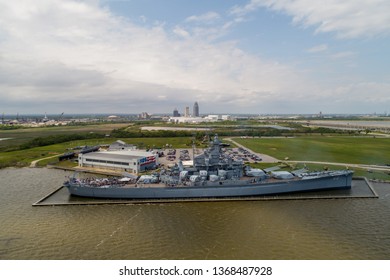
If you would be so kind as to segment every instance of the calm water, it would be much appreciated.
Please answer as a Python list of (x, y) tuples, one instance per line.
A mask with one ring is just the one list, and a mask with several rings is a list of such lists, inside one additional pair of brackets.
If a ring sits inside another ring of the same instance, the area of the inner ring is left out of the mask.
[(56, 170), (23, 168), (25, 169), (0, 169), (0, 259), (390, 259), (390, 184), (373, 184), (379, 195), (379, 199), (346, 199), (266, 201), (210, 202), (128, 205), (60, 206), (32, 207), (32, 203), (59, 187), (68, 173)]

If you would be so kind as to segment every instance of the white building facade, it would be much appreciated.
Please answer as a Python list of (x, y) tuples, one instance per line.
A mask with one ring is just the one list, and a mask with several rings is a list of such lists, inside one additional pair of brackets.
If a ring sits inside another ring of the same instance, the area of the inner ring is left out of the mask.
[(84, 154), (79, 154), (79, 159), (78, 157), (80, 167), (90, 167), (106, 169), (126, 171), (127, 172), (137, 174), (143, 171), (156, 169), (157, 165), (157, 155), (147, 152), (129, 150), (127, 151), (115, 151), (95, 152)]

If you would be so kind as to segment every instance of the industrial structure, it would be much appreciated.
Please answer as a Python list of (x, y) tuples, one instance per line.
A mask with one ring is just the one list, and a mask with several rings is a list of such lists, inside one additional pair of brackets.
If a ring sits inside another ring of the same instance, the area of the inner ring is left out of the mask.
[(205, 117), (205, 120), (210, 121), (223, 121), (234, 120), (231, 115), (209, 115)]

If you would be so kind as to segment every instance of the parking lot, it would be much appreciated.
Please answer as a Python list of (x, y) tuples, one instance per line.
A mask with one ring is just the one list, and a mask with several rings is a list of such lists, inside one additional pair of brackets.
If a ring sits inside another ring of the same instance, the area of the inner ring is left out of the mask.
[(262, 160), (262, 158), (256, 154), (249, 151), (243, 148), (239, 147), (240, 148), (227, 149), (226, 152), (229, 155), (235, 160), (242, 160), (243, 162), (250, 163), (254, 163), (261, 162)]
[[(183, 162), (192, 161), (193, 157), (193, 149), (166, 149), (162, 151), (163, 155), (160, 156), (158, 161), (162, 165), (166, 167), (172, 166), (180, 160)], [(223, 148), (223, 150), (226, 155), (234, 160), (238, 161), (240, 160), (246, 163), (254, 163), (261, 162), (262, 158), (258, 155), (240, 147), (241, 148)], [(194, 149), (195, 155), (199, 155), (203, 153), (203, 149)]]

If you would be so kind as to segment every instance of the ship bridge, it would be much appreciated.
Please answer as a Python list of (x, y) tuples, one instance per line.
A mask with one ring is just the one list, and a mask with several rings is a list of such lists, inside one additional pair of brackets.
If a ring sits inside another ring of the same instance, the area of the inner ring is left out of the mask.
[(235, 161), (231, 158), (226, 155), (222, 152), (221, 142), (216, 134), (214, 138), (210, 143), (209, 148), (205, 150), (203, 154), (194, 157), (194, 168), (197, 170), (204, 170), (213, 173), (218, 172), (218, 170), (226, 170), (228, 173), (228, 177), (241, 177), (243, 173), (243, 161)]

